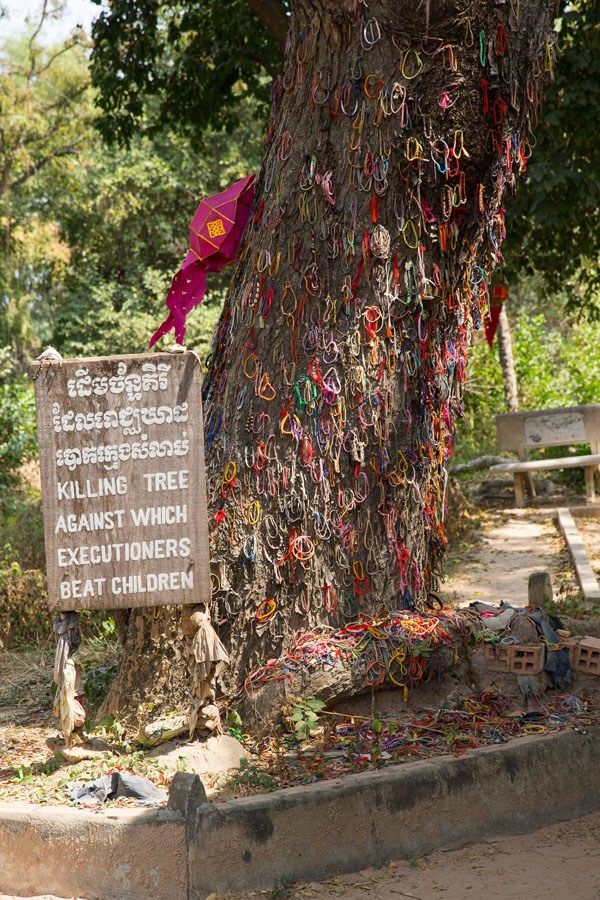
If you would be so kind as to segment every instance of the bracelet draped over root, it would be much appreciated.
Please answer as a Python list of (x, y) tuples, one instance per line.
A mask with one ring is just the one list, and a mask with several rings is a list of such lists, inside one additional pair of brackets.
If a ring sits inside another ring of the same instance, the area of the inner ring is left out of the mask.
[(338, 630), (324, 628), (298, 636), (287, 653), (250, 672), (238, 699), (245, 718), (256, 721), (273, 722), (282, 704), (288, 696), (314, 697), (330, 704), (379, 689), (400, 688), (406, 701), (414, 685), (441, 677), (449, 670), (462, 662), (468, 663), (471, 649), (474, 645), (479, 615), (465, 611), (445, 611), (435, 614), (398, 611), (379, 617), (367, 618)]

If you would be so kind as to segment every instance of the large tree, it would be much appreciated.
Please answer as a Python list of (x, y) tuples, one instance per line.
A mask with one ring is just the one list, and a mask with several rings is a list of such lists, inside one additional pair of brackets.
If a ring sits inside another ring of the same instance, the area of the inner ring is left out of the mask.
[[(440, 580), (445, 544), (446, 463), (452, 454), (455, 421), (460, 414), (469, 342), (488, 305), (487, 279), (500, 258), (504, 229), (503, 201), (530, 152), (528, 134), (554, 66), (552, 30), (555, 0), (292, 0), (282, 73), (273, 80), (271, 114), (253, 212), (217, 331), (204, 385), (215, 617), (232, 659), (222, 684), (233, 695), (254, 668), (283, 652), (297, 633), (320, 626), (338, 627), (366, 613), (422, 606)], [(181, 698), (176, 614), (139, 612), (131, 615), (121, 670), (114, 684), (109, 706), (127, 708), (151, 692)], [(183, 73), (168, 66), (155, 77), (157, 86)], [(159, 3), (145, 3), (148, 28), (155, 27)], [(255, 9), (286, 12), (283, 3), (247, 4)], [(221, 58), (204, 63), (218, 76)], [(113, 4), (115, 21), (125, 14), (121, 2)], [(190, 11), (211, 9), (214, 4), (190, 4)], [(111, 26), (110, 12), (95, 32)], [(193, 92), (193, 55), (187, 75)], [(246, 47), (234, 59), (246, 60)]]

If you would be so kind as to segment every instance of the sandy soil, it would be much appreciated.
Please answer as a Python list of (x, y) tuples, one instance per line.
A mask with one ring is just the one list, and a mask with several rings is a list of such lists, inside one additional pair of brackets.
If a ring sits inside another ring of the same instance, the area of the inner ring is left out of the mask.
[[(40, 803), (65, 803), (67, 784), (74, 780), (91, 780), (111, 766), (122, 766), (163, 786), (169, 778), (155, 760), (109, 735), (103, 735), (114, 747), (114, 752), (100, 759), (75, 765), (67, 765), (47, 742), (56, 736), (56, 724), (52, 714), (52, 696), (51, 692), (53, 647), (23, 653), (0, 651), (0, 798), (4, 800), (23, 799)], [(444, 598), (450, 602), (464, 607), (476, 599), (498, 604), (502, 599), (520, 607), (527, 603), (527, 580), (533, 570), (543, 568), (551, 571), (556, 596), (576, 596), (577, 590), (568, 555), (549, 508), (525, 510), (505, 509), (483, 510), (477, 513), (477, 533), (470, 532), (466, 540), (454, 548), (455, 561), (445, 585)], [(464, 696), (472, 692), (460, 670), (443, 682), (424, 686), (414, 693), (402, 716), (414, 714), (413, 706), (438, 706), (450, 689)], [(345, 705), (339, 710), (353, 715), (398, 714), (399, 695), (396, 691), (377, 694), (377, 701), (361, 700)], [(219, 792), (232, 790), (253, 793), (264, 788), (257, 773), (250, 772), (246, 784), (219, 785)], [(107, 662), (97, 653), (91, 656), (85, 668), (101, 666)], [(511, 684), (509, 693), (517, 693)]]
[(476, 600), (497, 605), (503, 601), (518, 607), (527, 606), (527, 587), (529, 575), (538, 568), (548, 570), (552, 577), (555, 597), (577, 593), (577, 587), (566, 548), (549, 509), (531, 510), (506, 509), (491, 511), (482, 517), (480, 539), (474, 546), (461, 553), (460, 562), (455, 561), (450, 574), (444, 583), (442, 593), (445, 599), (453, 605), (467, 606)]
[[(393, 862), (381, 869), (367, 869), (355, 874), (340, 876), (325, 882), (297, 886), (277, 896), (310, 900), (363, 900), (367, 896), (377, 900), (395, 900), (399, 898), (426, 900), (442, 897), (446, 900), (463, 900), (470, 897), (474, 900), (490, 897), (506, 900), (525, 897), (529, 900), (565, 900), (572, 897), (578, 900), (597, 900), (600, 896), (600, 812), (589, 816), (547, 827), (526, 835), (488, 840), (453, 851), (439, 851), (415, 860)], [(235, 894), (238, 899), (276, 896), (271, 891)]]

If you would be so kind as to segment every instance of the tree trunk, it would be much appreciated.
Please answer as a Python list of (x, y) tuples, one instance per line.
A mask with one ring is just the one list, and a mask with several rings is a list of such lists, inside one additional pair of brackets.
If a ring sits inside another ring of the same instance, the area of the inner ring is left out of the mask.
[(518, 389), (513, 353), (511, 329), (505, 306), (503, 304), (498, 322), (498, 349), (499, 359), (502, 371), (504, 390), (508, 412), (517, 412), (519, 408)]
[[(446, 461), (452, 456), (455, 420), (461, 413), (468, 344), (487, 304), (487, 279), (499, 257), (504, 228), (502, 198), (528, 154), (527, 134), (552, 67), (551, 31), (555, 0), (452, 2), (448, 0), (294, 0), (282, 75), (273, 84), (273, 108), (254, 210), (216, 334), (203, 390), (212, 539), (214, 618), (232, 659), (221, 685), (231, 697), (253, 669), (285, 650), (296, 633), (320, 626), (340, 627), (363, 614), (419, 606), (439, 581), (445, 544)], [(150, 686), (137, 677), (136, 633), (130, 624), (123, 664), (132, 676), (119, 684)], [(132, 702), (117, 683), (111, 699), (113, 709)], [(144, 667), (160, 669), (160, 647), (152, 647)]]
[(124, 616), (122, 611), (116, 611), (117, 628), (124, 644), (122, 664), (100, 709), (97, 718), (115, 717), (131, 726), (135, 726), (164, 711), (185, 708), (190, 698), (182, 651), (184, 647), (180, 627), (181, 614), (179, 608), (157, 607), (153, 609), (132, 609)]

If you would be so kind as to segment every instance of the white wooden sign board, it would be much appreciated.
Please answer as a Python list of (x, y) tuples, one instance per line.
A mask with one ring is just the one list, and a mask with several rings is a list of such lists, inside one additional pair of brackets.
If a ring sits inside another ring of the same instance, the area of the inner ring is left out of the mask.
[(209, 549), (199, 360), (192, 352), (179, 352), (64, 360), (42, 360), (38, 365), (35, 380), (47, 564), (49, 605), (55, 610), (122, 608), (207, 602), (210, 598)]

